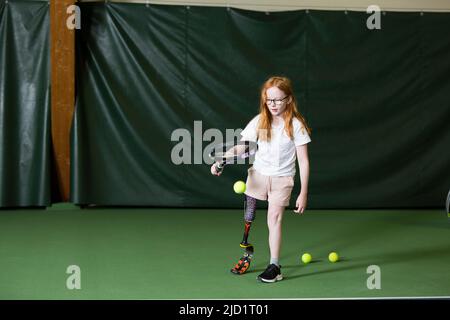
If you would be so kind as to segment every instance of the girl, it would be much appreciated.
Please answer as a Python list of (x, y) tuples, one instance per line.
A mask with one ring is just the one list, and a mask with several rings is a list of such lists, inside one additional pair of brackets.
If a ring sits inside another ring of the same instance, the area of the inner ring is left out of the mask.
[[(268, 79), (262, 86), (260, 102), (260, 113), (252, 119), (241, 133), (242, 137), (241, 141), (250, 141), (257, 142), (258, 146), (253, 166), (248, 169), (248, 175), (246, 183), (246, 205), (244, 238), (241, 244), (242, 248), (248, 246), (247, 239), (251, 224), (255, 217), (256, 199), (268, 201), (267, 219), (269, 234), (270, 262), (265, 271), (257, 277), (261, 282), (275, 282), (283, 279), (279, 262), (279, 256), (281, 244), (281, 224), (285, 207), (289, 205), (290, 198), (294, 183), (294, 178), (296, 171), (296, 157), (299, 163), (300, 173), (301, 191), (296, 200), (296, 213), (303, 214), (307, 203), (309, 172), (309, 163), (307, 145), (311, 140), (309, 136), (311, 132), (303, 116), (299, 113), (290, 80), (284, 77), (275, 76)], [(232, 271), (237, 274), (244, 274), (250, 265), (251, 254), (246, 259), (245, 255)], [(211, 168), (211, 173), (215, 175), (221, 175), (214, 163)]]

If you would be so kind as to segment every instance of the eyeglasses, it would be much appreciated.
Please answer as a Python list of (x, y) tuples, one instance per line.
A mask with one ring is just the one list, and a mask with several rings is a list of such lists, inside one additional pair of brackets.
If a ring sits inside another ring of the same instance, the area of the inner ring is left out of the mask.
[(266, 99), (266, 103), (269, 105), (274, 103), (278, 106), (282, 104), (282, 103), (288, 96), (283, 97), (285, 98), (279, 99)]

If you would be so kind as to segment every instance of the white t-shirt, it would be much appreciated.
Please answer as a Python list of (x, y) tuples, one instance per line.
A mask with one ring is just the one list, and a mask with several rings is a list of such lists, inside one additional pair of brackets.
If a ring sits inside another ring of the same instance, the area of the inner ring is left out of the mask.
[(294, 176), (296, 172), (296, 147), (302, 145), (309, 143), (311, 140), (307, 131), (299, 119), (293, 118), (293, 139), (290, 139), (284, 129), (284, 122), (278, 126), (272, 125), (271, 142), (257, 140), (257, 128), (260, 115), (258, 115), (250, 121), (246, 127), (241, 133), (242, 137), (241, 141), (250, 141), (257, 142), (258, 148), (253, 165), (253, 168), (262, 175), (271, 176)]

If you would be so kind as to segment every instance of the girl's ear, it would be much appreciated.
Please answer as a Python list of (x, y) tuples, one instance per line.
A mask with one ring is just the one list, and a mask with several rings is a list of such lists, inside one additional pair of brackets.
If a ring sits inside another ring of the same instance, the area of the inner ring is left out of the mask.
[(289, 104), (293, 102), (292, 95), (290, 95), (288, 99), (288, 102)]

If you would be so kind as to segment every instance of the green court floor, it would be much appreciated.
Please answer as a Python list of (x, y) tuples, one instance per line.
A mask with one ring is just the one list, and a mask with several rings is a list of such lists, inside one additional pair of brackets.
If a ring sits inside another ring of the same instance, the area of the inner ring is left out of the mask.
[[(412, 297), (450, 296), (450, 224), (443, 210), (310, 210), (303, 216), (298, 216), (289, 211), (285, 212), (281, 263), (284, 280), (271, 285), (256, 282), (256, 277), (267, 265), (269, 258), (267, 239), (266, 213), (259, 209), (249, 239), (255, 246), (255, 257), (249, 272), (241, 277), (228, 272), (242, 253), (239, 245), (243, 233), (242, 210), (122, 208), (101, 208), (80, 210), (75, 206), (60, 204), (45, 210), (0, 210), (0, 299), (134, 299), (285, 298)], [(81, 289), (69, 290), (66, 285), (67, 268), (72, 265), (79, 266)], [(381, 289), (368, 290), (367, 281), (370, 276), (366, 269), (372, 265), (379, 266), (381, 273)], [(302, 252), (311, 252), (314, 261), (306, 266), (299, 261)], [(338, 251), (342, 261), (333, 264), (326, 259), (330, 251)]]

